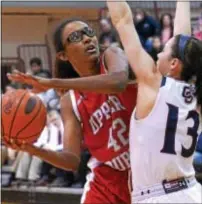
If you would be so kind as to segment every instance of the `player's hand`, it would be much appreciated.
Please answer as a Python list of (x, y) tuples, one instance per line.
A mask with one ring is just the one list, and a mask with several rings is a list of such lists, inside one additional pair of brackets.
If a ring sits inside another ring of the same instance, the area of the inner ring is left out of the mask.
[(35, 148), (33, 145), (29, 144), (24, 141), (20, 142), (11, 138), (11, 139), (8, 140), (10, 141), (5, 141), (7, 140), (3, 139), (3, 143), (8, 147), (17, 151), (24, 151), (30, 153), (32, 152), (33, 148)]
[(45, 80), (48, 80), (41, 77), (36, 77), (30, 74), (26, 74), (18, 71), (19, 70), (15, 70), (11, 73), (8, 73), (7, 75), (8, 79), (12, 81), (17, 82), (24, 84), (27, 84), (33, 86), (32, 92), (34, 93), (38, 93), (46, 91), (50, 88), (49, 87), (44, 85), (45, 84), (43, 84)]

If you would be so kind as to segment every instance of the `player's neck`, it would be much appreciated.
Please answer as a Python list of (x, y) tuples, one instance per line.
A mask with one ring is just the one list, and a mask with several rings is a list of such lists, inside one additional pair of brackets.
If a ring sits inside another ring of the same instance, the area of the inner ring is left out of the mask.
[(167, 76), (179, 81), (182, 81), (181, 77), (181, 73), (177, 72), (171, 72), (173, 73), (169, 73)]
[(78, 71), (80, 76), (82, 77), (95, 75), (99, 74), (99, 68), (98, 64), (99, 64), (98, 60), (94, 60), (96, 61), (86, 62), (82, 62), (78, 61), (73, 63), (72, 64), (75, 69), (76, 70)]

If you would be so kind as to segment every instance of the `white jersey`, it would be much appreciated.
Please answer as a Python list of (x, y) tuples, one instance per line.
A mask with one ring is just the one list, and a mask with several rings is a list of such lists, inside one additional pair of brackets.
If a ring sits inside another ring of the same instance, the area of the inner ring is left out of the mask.
[(133, 191), (139, 191), (147, 186), (151, 186), (160, 183), (164, 180), (173, 180), (178, 178), (194, 176), (195, 172), (193, 168), (193, 155), (200, 130), (200, 119), (199, 114), (196, 110), (197, 102), (194, 96), (194, 87), (182, 82), (166, 77), (162, 81), (162, 85), (160, 89), (154, 106), (151, 112), (146, 118), (139, 120), (135, 120), (135, 109), (131, 117), (130, 130), (130, 153), (132, 176)]

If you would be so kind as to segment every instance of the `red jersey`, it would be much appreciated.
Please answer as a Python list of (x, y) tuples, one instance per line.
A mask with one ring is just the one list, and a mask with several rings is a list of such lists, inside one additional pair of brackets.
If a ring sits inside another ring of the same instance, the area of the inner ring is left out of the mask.
[[(136, 104), (137, 92), (137, 84), (129, 84), (126, 89), (122, 93), (116, 94), (102, 94), (89, 92), (85, 93), (71, 90), (70, 93), (74, 111), (78, 119), (81, 123), (83, 132), (84, 144), (86, 146), (93, 157), (100, 162), (102, 162), (116, 169), (121, 170), (125, 170), (130, 168), (129, 155), (129, 132), (130, 118), (133, 110)], [(106, 71), (102, 57), (100, 64), (100, 70), (101, 74), (105, 73)]]

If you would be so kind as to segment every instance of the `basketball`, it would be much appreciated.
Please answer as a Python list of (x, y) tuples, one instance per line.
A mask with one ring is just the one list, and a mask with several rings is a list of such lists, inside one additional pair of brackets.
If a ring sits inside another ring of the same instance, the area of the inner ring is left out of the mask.
[(35, 142), (44, 128), (46, 124), (46, 119), (47, 115), (45, 106), (41, 100), (38, 96), (28, 91), (24, 90), (17, 90), (15, 91), (10, 91), (3, 95), (2, 100), (2, 116), (1, 133), (4, 141), (10, 141), (8, 140), (13, 139), (18, 143), (22, 142), (23, 140), (27, 143), (31, 144)]

